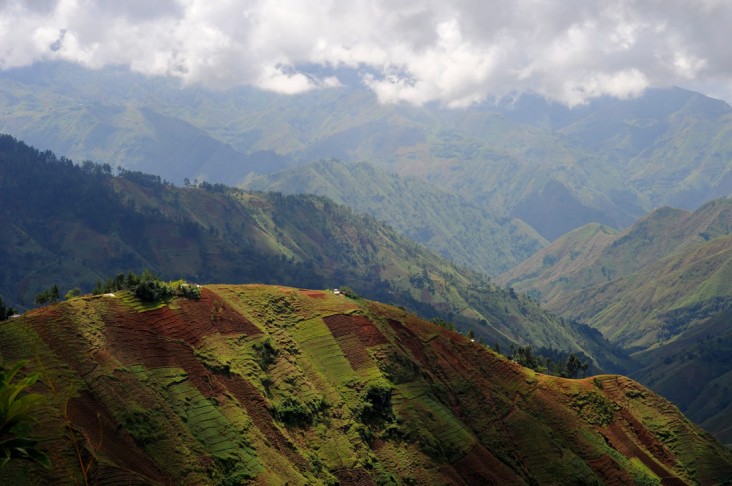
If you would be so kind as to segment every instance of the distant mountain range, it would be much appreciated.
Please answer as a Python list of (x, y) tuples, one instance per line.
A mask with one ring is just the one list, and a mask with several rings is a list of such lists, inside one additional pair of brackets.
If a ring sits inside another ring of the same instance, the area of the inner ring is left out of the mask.
[(430, 181), (497, 217), (518, 217), (529, 224), (550, 241), (583, 224), (595, 222), (621, 229), (656, 207), (667, 205), (691, 210), (732, 190), (732, 109), (725, 103), (680, 88), (648, 90), (641, 98), (626, 100), (602, 99), (571, 109), (530, 96), (458, 110), (400, 105), (379, 105), (368, 90), (341, 88), (287, 97), (245, 88), (216, 93), (197, 88), (182, 88), (168, 80), (135, 75), (120, 69), (86, 70), (59, 62), (0, 72), (0, 130), (80, 161), (87, 159), (156, 174), (180, 185), (184, 178), (238, 184), (251, 174), (269, 173), (321, 159), (335, 158), (348, 162), (366, 161), (389, 171)]
[(387, 305), (323, 291), (259, 285), (205, 285), (197, 298), (144, 303), (128, 291), (81, 297), (35, 310), (0, 326), (0, 347), (6, 360), (28, 359), (27, 372), (41, 372), (42, 380), (34, 389), (46, 398), (33, 412), (36, 418), (25, 431), (51, 459), (51, 469), (12, 459), (3, 469), (3, 482), (20, 485), (41, 483), (136, 484), (408, 484), (721, 484), (732, 480), (732, 452), (685, 418), (671, 403), (626, 377), (611, 375), (571, 380), (537, 374), (462, 336)]

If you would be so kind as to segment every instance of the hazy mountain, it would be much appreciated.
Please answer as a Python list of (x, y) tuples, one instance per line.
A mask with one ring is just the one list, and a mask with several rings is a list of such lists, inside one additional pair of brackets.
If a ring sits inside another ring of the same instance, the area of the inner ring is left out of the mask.
[(322, 195), (386, 222), (412, 240), (424, 245), (441, 255), (461, 265), (496, 275), (516, 265), (546, 245), (546, 241), (529, 226), (517, 219), (496, 219), (477, 206), (420, 179), (412, 177), (403, 178), (365, 163), (347, 164), (333, 160), (323, 160), (274, 174), (255, 177), (243, 186), (255, 190), (277, 191), (287, 194), (315, 194)]
[(611, 374), (577, 381), (539, 375), (501, 357), (462, 336), (419, 319), (394, 307), (326, 292), (280, 287), (205, 285), (199, 299), (144, 304), (126, 290), (110, 296), (83, 297), (35, 310), (0, 327), (0, 347), (6, 360), (31, 359), (28, 370), (41, 372), (44, 378), (36, 390), (48, 397), (27, 434), (44, 438), (39, 444), (53, 460), (50, 471), (12, 460), (3, 470), (4, 479), (13, 484), (68, 482), (154, 484), (310, 483), (315, 484), (442, 484), (653, 483), (722, 483), (732, 479), (732, 453), (681, 415), (671, 403), (629, 379)]
[(595, 330), (550, 316), (532, 301), (493, 285), (485, 274), (459, 267), (412, 242), (384, 224), (319, 196), (285, 196), (273, 193), (252, 193), (212, 184), (181, 188), (162, 183), (159, 177), (129, 171), (114, 177), (105, 167), (89, 163), (80, 168), (67, 159), (58, 159), (50, 152), (41, 153), (8, 136), (0, 137), (0, 225), (2, 229), (0, 294), (8, 304), (24, 310), (31, 306), (36, 294), (57, 284), (62, 294), (76, 285), (89, 292), (97, 282), (120, 272), (152, 270), (168, 279), (183, 277), (196, 282), (271, 283), (313, 288), (349, 286), (362, 295), (400, 305), (429, 318), (436, 317), (455, 323), (461, 330), (473, 329), (477, 337), (507, 349), (511, 344), (588, 354), (597, 365), (607, 370), (625, 370), (625, 358), (609, 347)]
[(552, 239), (585, 223), (597, 222), (621, 229), (651, 209), (668, 204), (692, 210), (709, 199), (728, 194), (732, 188), (731, 108), (725, 103), (682, 89), (654, 89), (633, 100), (599, 99), (571, 109), (530, 96), (454, 110), (433, 106), (379, 105), (371, 91), (355, 88), (320, 90), (293, 96), (276, 95), (245, 87), (219, 92), (175, 85), (174, 81), (131, 74), (120, 69), (86, 70), (59, 62), (0, 72), (0, 130), (79, 160), (90, 159), (154, 173), (174, 182), (204, 177), (211, 182), (240, 183), (249, 173), (269, 173), (290, 166), (332, 157), (348, 162), (366, 161), (403, 176), (411, 175), (426, 179), (499, 217), (516, 216), (534, 226), (545, 238)]

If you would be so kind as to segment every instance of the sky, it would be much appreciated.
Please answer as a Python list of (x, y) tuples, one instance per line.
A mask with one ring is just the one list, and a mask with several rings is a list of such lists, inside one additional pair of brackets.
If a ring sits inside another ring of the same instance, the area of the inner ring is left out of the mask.
[[(247, 85), (284, 94), (336, 88), (354, 79), (373, 91), (383, 103), (407, 102), (417, 105), (433, 102), (454, 108), (531, 91), (573, 107), (598, 96), (634, 97), (648, 87), (681, 86), (732, 102), (732, 0), (422, 0), (249, 0), (0, 0), (0, 69), (7, 70), (46, 60), (65, 60), (93, 68), (119, 64), (144, 74), (176, 77), (184, 83), (219, 88)], [(345, 82), (344, 71), (354, 73)]]

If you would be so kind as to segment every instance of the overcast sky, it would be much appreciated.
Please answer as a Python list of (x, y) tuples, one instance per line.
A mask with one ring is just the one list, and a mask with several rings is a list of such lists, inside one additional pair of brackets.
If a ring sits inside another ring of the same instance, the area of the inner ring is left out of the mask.
[(93, 68), (111, 64), (126, 65), (137, 72), (178, 77), (185, 82), (220, 87), (246, 84), (282, 93), (334, 88), (345, 82), (336, 75), (345, 68), (356, 70), (359, 81), (374, 91), (382, 102), (406, 101), (417, 105), (432, 101), (455, 107), (529, 90), (573, 106), (600, 95), (633, 96), (649, 86), (682, 86), (732, 101), (732, 0), (441, 0), (437, 1), (375, 0), (250, 0), (0, 0), (0, 69), (11, 69), (44, 60), (65, 59)]

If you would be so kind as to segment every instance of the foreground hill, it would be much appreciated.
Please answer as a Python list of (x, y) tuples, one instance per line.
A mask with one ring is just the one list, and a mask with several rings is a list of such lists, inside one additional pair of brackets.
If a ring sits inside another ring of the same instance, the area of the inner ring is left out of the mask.
[(4, 362), (30, 358), (29, 371), (39, 371), (43, 378), (35, 390), (48, 397), (30, 431), (53, 461), (51, 471), (12, 461), (2, 473), (11, 484), (50, 483), (81, 481), (133, 484), (239, 484), (250, 480), (262, 484), (340, 483), (345, 484), (495, 484), (690, 483), (718, 484), (732, 478), (732, 453), (682, 416), (672, 404), (629, 379), (611, 374), (576, 381), (535, 374), (454, 333), (392, 307), (327, 292), (282, 287), (205, 285), (198, 300), (180, 299), (145, 305), (129, 293), (79, 298), (36, 310), (0, 325), (0, 348)]
[(317, 194), (371, 215), (389, 224), (412, 240), (461, 265), (495, 275), (502, 273), (543, 248), (548, 243), (536, 231), (518, 219), (496, 218), (474, 204), (415, 177), (403, 178), (365, 163), (349, 164), (334, 160), (322, 160), (269, 175), (260, 176), (248, 181), (243, 187), (256, 190), (275, 191), (287, 194)]
[(113, 177), (110, 168), (86, 162), (81, 168), (67, 159), (58, 159), (50, 152), (41, 153), (7, 136), (0, 137), (0, 268), (0, 295), (10, 306), (29, 309), (36, 294), (57, 284), (62, 294), (78, 285), (90, 292), (96, 283), (116, 274), (149, 269), (167, 279), (183, 278), (200, 283), (215, 281), (275, 283), (314, 288), (349, 286), (362, 295), (402, 306), (429, 318), (437, 317), (455, 323), (461, 330), (473, 329), (476, 337), (508, 349), (511, 344), (586, 354), (604, 370), (624, 370), (624, 358), (613, 351), (595, 330), (550, 316), (532, 301), (490, 284), (486, 275), (455, 266), (402, 236), (389, 227), (321, 197), (242, 192), (220, 185), (181, 188), (162, 183), (158, 177), (127, 171)]

